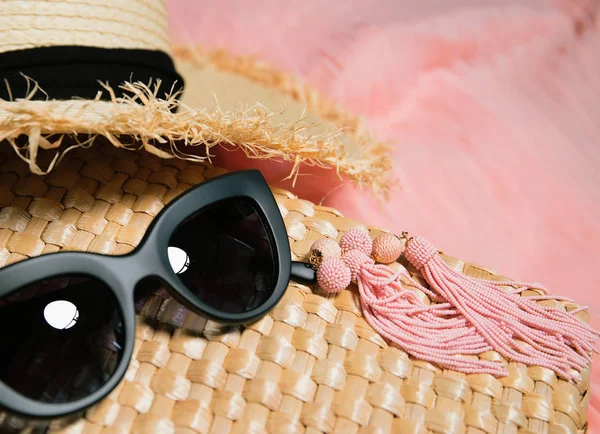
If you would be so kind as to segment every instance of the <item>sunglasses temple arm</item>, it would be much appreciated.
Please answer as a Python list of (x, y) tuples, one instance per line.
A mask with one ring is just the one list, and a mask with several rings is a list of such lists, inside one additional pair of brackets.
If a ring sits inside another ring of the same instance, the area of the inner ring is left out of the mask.
[(293, 261), (291, 268), (291, 279), (307, 285), (314, 284), (316, 281), (316, 273), (311, 264), (309, 263), (299, 262)]

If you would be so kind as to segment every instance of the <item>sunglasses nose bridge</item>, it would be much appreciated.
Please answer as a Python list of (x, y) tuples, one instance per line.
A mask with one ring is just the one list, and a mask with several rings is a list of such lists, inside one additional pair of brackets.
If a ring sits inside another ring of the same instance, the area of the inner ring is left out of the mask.
[[(121, 272), (129, 274), (128, 280), (132, 280), (136, 284), (145, 278), (152, 277), (161, 276), (165, 274), (165, 268), (169, 263), (165, 264), (165, 259), (160, 255), (160, 250), (157, 246), (157, 240), (150, 239), (140, 245), (130, 254), (124, 257), (125, 261), (120, 264), (120, 268)], [(166, 272), (170, 269), (167, 267)]]
[(126, 283), (128, 288), (135, 288), (138, 282), (149, 276), (156, 267), (154, 263), (149, 263), (146, 259), (147, 255), (143, 254), (142, 249), (133, 254), (122, 256), (113, 256), (109, 265), (111, 272), (118, 276), (118, 278), (121, 282)]

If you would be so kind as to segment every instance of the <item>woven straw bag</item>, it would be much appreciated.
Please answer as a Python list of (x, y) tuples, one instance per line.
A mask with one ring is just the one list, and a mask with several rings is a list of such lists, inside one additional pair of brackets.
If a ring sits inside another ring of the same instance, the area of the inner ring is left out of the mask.
[[(355, 288), (332, 296), (317, 288), (291, 282), (283, 299), (271, 313), (247, 327), (226, 327), (190, 313), (158, 287), (139, 302), (135, 349), (126, 377), (107, 399), (80, 415), (42, 425), (3, 413), (0, 432), (107, 433), (323, 433), (559, 433), (586, 433), (590, 367), (584, 370), (578, 382), (563, 381), (546, 368), (507, 362), (509, 376), (498, 378), (488, 375), (464, 375), (410, 357), (400, 349), (389, 346), (362, 318)], [(73, 103), (27, 101), (0, 105), (4, 143), (0, 150), (0, 266), (58, 250), (75, 250), (117, 255), (133, 250), (158, 212), (172, 200), (191, 187), (225, 172), (209, 163), (163, 158), (162, 152), (131, 152), (105, 138), (112, 129), (133, 137), (132, 143), (144, 142), (147, 131), (121, 130), (111, 102), (99, 102), (82, 110), (92, 117), (80, 117), (82, 132), (93, 134), (91, 145), (71, 151), (46, 174), (31, 173), (31, 158), (20, 158), (9, 144), (14, 135), (6, 125), (19, 126), (18, 136), (40, 137), (21, 116), (33, 106), (36, 116), (53, 104), (57, 109), (42, 134), (67, 133), (64, 144), (77, 144), (77, 124), (61, 130), (58, 120), (75, 119)], [(2, 51), (55, 43), (54, 36), (64, 43), (169, 50), (162, 1), (59, 1), (3, 2), (0, 19), (5, 36)], [(311, 243), (326, 236), (337, 240), (352, 228), (366, 228), (374, 238), (384, 230), (346, 218), (334, 209), (315, 205), (281, 189), (273, 189), (287, 228), (293, 260), (307, 260)], [(218, 53), (207, 57), (223, 74), (234, 72), (258, 86), (270, 85), (273, 74), (262, 67)], [(354, 121), (313, 95), (314, 116), (344, 125)], [(449, 264), (468, 275), (489, 279), (504, 279), (489, 270), (444, 255)], [(539, 302), (570, 311), (577, 308), (573, 303), (552, 300)], [(93, 116), (103, 116), (104, 130), (87, 130)], [(419, 273), (402, 260), (393, 267), (406, 267), (417, 280), (424, 283)], [(489, 360), (503, 360), (499, 353), (489, 352), (475, 356)], [(290, 102), (290, 86), (277, 84), (282, 95)], [(120, 8), (118, 23), (106, 8)], [(129, 20), (128, 14), (147, 14), (147, 19)], [(431, 303), (425, 294), (413, 287), (424, 302)], [(190, 61), (184, 49), (178, 62)], [(75, 15), (90, 17), (84, 23), (75, 19)], [(26, 8), (29, 15), (15, 12), (16, 8)], [(14, 114), (10, 122), (5, 121), (7, 111)], [(585, 310), (576, 315), (586, 322)], [(294, 96), (299, 99), (309, 94), (303, 91)], [(117, 109), (139, 110), (127, 105)], [(264, 128), (283, 128), (281, 123)]]

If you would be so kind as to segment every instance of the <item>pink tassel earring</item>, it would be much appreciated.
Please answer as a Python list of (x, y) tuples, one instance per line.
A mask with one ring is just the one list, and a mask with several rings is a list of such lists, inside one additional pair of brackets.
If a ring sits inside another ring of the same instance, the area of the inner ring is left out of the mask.
[[(370, 325), (384, 337), (413, 356), (437, 364), (441, 367), (472, 374), (485, 373), (500, 376), (508, 375), (503, 363), (465, 357), (495, 350), (509, 360), (550, 368), (563, 378), (572, 379), (589, 364), (599, 333), (573, 315), (584, 308), (568, 313), (558, 309), (539, 305), (535, 301), (548, 296), (521, 297), (519, 293), (536, 285), (517, 282), (498, 282), (472, 278), (454, 270), (445, 263), (431, 243), (420, 237), (408, 239), (405, 233), (406, 251), (400, 239), (390, 234), (381, 235), (372, 241), (366, 231), (353, 230), (346, 233), (340, 241), (342, 257), (329, 239), (313, 246), (313, 255), (328, 252), (333, 258), (324, 258), (317, 274), (319, 285), (328, 292), (339, 292), (352, 281), (358, 286), (363, 314)], [(402, 252), (412, 265), (420, 271), (432, 289), (427, 289), (414, 280), (406, 271), (396, 273), (386, 264), (396, 261)], [(412, 291), (403, 288), (400, 277), (428, 295), (435, 304), (425, 306)], [(511, 291), (501, 287), (519, 287)]]

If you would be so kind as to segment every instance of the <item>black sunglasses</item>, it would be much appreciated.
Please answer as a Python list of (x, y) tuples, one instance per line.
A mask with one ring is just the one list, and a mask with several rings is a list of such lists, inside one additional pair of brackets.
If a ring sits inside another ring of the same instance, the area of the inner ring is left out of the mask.
[(241, 324), (251, 322), (265, 315), (281, 299), (291, 278), (308, 283), (314, 282), (314, 272), (308, 264), (292, 262), (286, 230), (276, 202), (262, 175), (257, 171), (244, 171), (222, 176), (191, 189), (167, 206), (153, 222), (139, 246), (131, 253), (121, 257), (78, 252), (63, 252), (45, 255), (0, 269), (0, 405), (11, 412), (34, 418), (54, 418), (81, 411), (107, 396), (119, 383), (127, 370), (134, 346), (135, 326), (134, 292), (139, 283), (149, 278), (157, 278), (181, 304), (204, 317), (227, 324)]

